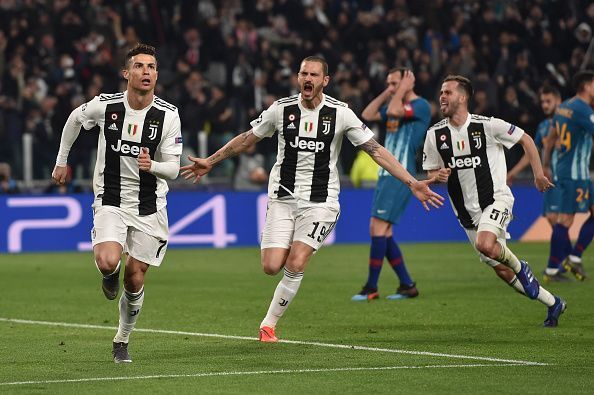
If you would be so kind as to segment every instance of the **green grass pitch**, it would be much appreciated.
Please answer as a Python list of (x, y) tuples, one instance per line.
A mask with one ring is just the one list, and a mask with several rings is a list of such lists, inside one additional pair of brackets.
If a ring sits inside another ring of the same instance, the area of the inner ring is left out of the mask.
[[(480, 263), (469, 245), (462, 243), (402, 244), (404, 256), (421, 294), (416, 300), (390, 301), (385, 299), (398, 285), (392, 269), (385, 263), (380, 280), (380, 300), (360, 303), (349, 300), (366, 280), (368, 247), (363, 245), (325, 247), (309, 262), (300, 291), (276, 329), (280, 340), (291, 341), (265, 345), (256, 341), (259, 326), (280, 276), (268, 277), (260, 269), (259, 252), (256, 248), (169, 250), (161, 268), (149, 270), (146, 278), (144, 307), (129, 347), (134, 363), (118, 366), (111, 361), (111, 343), (117, 324), (117, 301), (106, 301), (100, 289), (100, 278), (89, 253), (0, 255), (0, 393), (116, 394), (191, 393), (380, 393), (592, 393), (594, 380), (594, 287), (592, 280), (546, 286), (567, 300), (568, 308), (556, 329), (541, 328), (547, 308), (516, 293), (497, 278), (490, 268)], [(548, 254), (547, 244), (515, 243), (510, 246), (519, 257), (528, 259), (539, 278)], [(589, 250), (585, 257), (585, 269), (594, 274)]]

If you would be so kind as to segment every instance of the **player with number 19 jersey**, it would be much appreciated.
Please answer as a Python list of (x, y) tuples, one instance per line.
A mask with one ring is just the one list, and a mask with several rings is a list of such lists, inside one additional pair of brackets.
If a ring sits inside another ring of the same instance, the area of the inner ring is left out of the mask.
[(324, 94), (321, 103), (314, 109), (308, 109), (302, 105), (301, 94), (284, 98), (276, 101), (255, 120), (251, 122), (254, 135), (260, 138), (270, 137), (278, 131), (278, 149), (277, 160), (271, 171), (268, 194), (270, 198), (283, 198), (292, 196), (304, 202), (321, 203), (337, 206), (340, 187), (337, 163), (344, 135), (357, 147), (372, 138), (373, 134), (345, 103)]

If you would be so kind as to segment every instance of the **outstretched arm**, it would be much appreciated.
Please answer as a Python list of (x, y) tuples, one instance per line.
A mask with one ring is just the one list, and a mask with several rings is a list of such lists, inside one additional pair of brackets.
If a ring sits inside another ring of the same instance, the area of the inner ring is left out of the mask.
[(523, 148), (532, 168), (534, 176), (534, 180), (536, 188), (541, 192), (543, 192), (550, 188), (554, 186), (549, 179), (545, 176), (537, 149), (532, 138), (527, 134), (525, 133), (519, 141)]
[(237, 155), (246, 150), (253, 144), (257, 143), (261, 138), (256, 136), (253, 132), (253, 130), (249, 130), (235, 137), (213, 154), (207, 158), (196, 158), (188, 155), (188, 159), (192, 161), (192, 164), (181, 167), (183, 177), (187, 180), (194, 178), (193, 182), (195, 183), (199, 181), (202, 176), (208, 174), (214, 165), (224, 160)]
[(425, 209), (429, 210), (427, 203), (431, 204), (433, 207), (438, 208), (443, 204), (443, 197), (431, 190), (428, 185), (437, 180), (434, 178), (423, 181), (419, 181), (414, 178), (388, 150), (387, 150), (372, 138), (359, 147), (368, 153), (376, 163), (385, 169), (393, 176), (401, 181), (410, 188), (412, 192), (422, 203)]

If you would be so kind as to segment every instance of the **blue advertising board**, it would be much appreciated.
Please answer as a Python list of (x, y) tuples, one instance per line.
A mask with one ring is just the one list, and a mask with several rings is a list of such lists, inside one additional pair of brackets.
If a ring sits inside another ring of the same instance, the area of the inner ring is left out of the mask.
[[(169, 246), (174, 247), (208, 247), (257, 246), (264, 225), (267, 197), (265, 193), (249, 192), (230, 192), (218, 193), (173, 191), (168, 194), (168, 212), (170, 228)], [(91, 249), (90, 234), (92, 227), (92, 194), (31, 196), (19, 195), (0, 197), (0, 253), (12, 253), (42, 251), (85, 251)], [(425, 211), (421, 204), (413, 198), (395, 231), (396, 240), (407, 242), (464, 241), (467, 237), (460, 227), (447, 200), (442, 209)], [(367, 243), (369, 239), (369, 219), (373, 190), (348, 189), (340, 192), (341, 214), (335, 229), (325, 243)], [(518, 239), (540, 216), (542, 196), (532, 187), (518, 187), (513, 189), (517, 200), (514, 209), (514, 219), (508, 229), (513, 239)], [(446, 191), (443, 186), (436, 186), (434, 190), (446, 197)]]

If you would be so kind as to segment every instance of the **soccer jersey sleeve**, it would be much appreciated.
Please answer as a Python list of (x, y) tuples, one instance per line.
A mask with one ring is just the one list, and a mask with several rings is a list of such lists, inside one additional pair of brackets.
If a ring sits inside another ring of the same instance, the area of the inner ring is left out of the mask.
[(497, 141), (503, 145), (507, 148), (510, 148), (514, 145), (520, 140), (524, 133), (523, 129), (522, 129), (517, 126), (500, 119), (492, 117), (487, 124), (491, 134), (494, 138)]
[(379, 112), (379, 113), (381, 120), (382, 123), (386, 123), (388, 119), (387, 112), (388, 105), (384, 105), (380, 107)]
[(437, 170), (443, 167), (443, 162), (438, 152), (436, 144), (436, 139), (434, 130), (429, 130), (426, 136), (423, 152), (423, 169), (427, 171), (433, 170)]
[(414, 120), (414, 138), (416, 147), (419, 147), (426, 134), (431, 121), (431, 111), (430, 104), (425, 100), (421, 98), (417, 98), (410, 104), (412, 107), (412, 112)]
[(405, 108), (405, 116), (412, 117), (425, 121), (429, 124), (431, 117), (431, 111), (429, 103), (425, 100), (421, 98), (418, 98), (409, 103), (406, 103)]
[(537, 131), (535, 134), (534, 142), (537, 148), (537, 149), (542, 150), (543, 148), (543, 139), (547, 137), (549, 132), (549, 121), (547, 120), (543, 120), (537, 127)]
[(76, 119), (87, 131), (97, 125), (99, 119), (103, 113), (105, 107), (101, 104), (99, 96), (95, 96), (92, 100), (88, 102), (83, 104), (72, 112), (75, 114)]
[(354, 146), (358, 146), (370, 140), (374, 135), (372, 131), (356, 116), (352, 110), (348, 108), (344, 108), (344, 111), (342, 111), (342, 124), (346, 135), (349, 140)]
[(583, 111), (578, 112), (575, 118), (577, 123), (589, 134), (594, 135), (594, 112), (586, 104)]
[(97, 96), (89, 102), (83, 104), (72, 111), (65, 124), (62, 133), (59, 150), (57, 156), (56, 165), (61, 166), (66, 166), (69, 153), (72, 146), (76, 140), (81, 130), (81, 126), (86, 130), (93, 128), (98, 122), (101, 112), (102, 107), (99, 98)]
[(269, 108), (262, 112), (260, 116), (256, 119), (250, 122), (254, 135), (259, 138), (270, 137), (275, 133), (276, 129), (276, 124), (278, 107), (278, 103), (274, 102)]
[(165, 126), (163, 133), (163, 137), (160, 146), (160, 152), (164, 154), (171, 155), (181, 155), (182, 151), (182, 143), (181, 124), (179, 114), (177, 109), (172, 115), (169, 121)]

